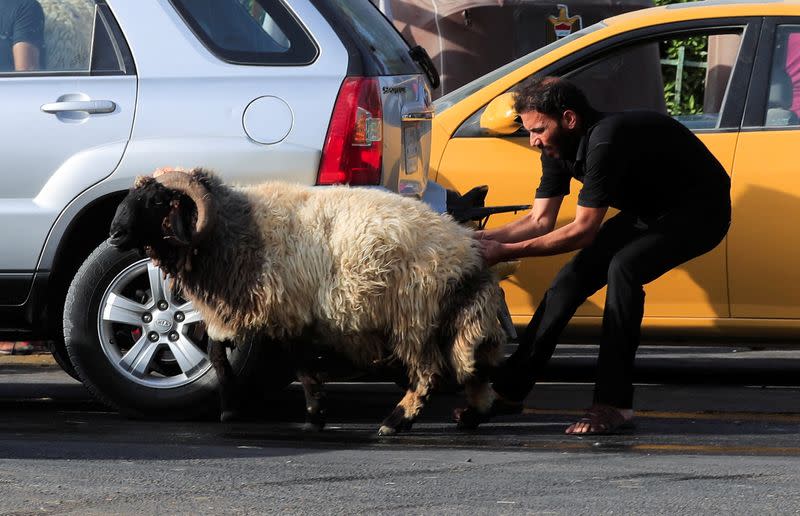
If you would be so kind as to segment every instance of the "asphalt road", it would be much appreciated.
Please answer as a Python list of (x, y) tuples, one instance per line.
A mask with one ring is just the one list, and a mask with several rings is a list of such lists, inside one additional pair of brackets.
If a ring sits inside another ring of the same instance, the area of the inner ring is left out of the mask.
[(798, 351), (707, 350), (642, 350), (639, 381), (661, 378), (637, 385), (637, 429), (628, 435), (585, 438), (565, 436), (563, 430), (591, 400), (591, 353), (578, 347), (557, 359), (549, 375), (570, 380), (539, 384), (527, 401), (525, 415), (499, 419), (468, 435), (457, 432), (448, 415), (461, 402), (459, 394), (445, 393), (435, 398), (411, 433), (387, 439), (376, 436), (377, 425), (401, 395), (392, 384), (338, 384), (330, 386), (329, 428), (320, 434), (304, 434), (300, 429), (303, 405), (300, 389), (293, 387), (270, 401), (269, 413), (251, 421), (223, 424), (210, 421), (174, 422), (130, 421), (92, 401), (81, 385), (53, 367), (0, 365), (0, 514), (195, 514), (203, 512), (226, 514), (399, 514), (800, 514), (800, 386)]

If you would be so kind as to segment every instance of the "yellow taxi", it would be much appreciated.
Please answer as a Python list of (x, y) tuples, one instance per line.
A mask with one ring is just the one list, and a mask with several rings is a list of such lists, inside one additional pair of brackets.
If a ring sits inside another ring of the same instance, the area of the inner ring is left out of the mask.
[[(677, 268), (647, 286), (643, 337), (792, 339), (800, 334), (800, 81), (800, 1), (711, 1), (645, 9), (606, 19), (506, 65), (437, 100), (433, 129), (431, 165), (432, 179), (449, 188), (464, 192), (475, 185), (488, 184), (487, 206), (531, 204), (541, 175), (540, 152), (529, 146), (529, 138), (509, 107), (509, 92), (528, 76), (557, 75), (578, 83), (596, 109), (607, 112), (635, 109), (650, 109), (666, 112), (689, 127), (718, 158), (732, 178), (733, 223), (726, 239), (716, 249)], [(516, 273), (502, 283), (514, 324), (526, 324), (556, 273), (572, 255), (524, 259)], [(567, 334), (586, 335), (600, 329), (605, 289), (590, 297), (574, 316)], [(570, 196), (564, 200), (557, 225), (573, 220), (580, 183), (573, 183)], [(489, 227), (500, 225), (524, 214), (493, 215)]]

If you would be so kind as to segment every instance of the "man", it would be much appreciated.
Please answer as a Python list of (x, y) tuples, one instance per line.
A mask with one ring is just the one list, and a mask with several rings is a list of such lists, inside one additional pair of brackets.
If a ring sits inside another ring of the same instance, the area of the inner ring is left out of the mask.
[[(651, 112), (597, 113), (578, 88), (566, 80), (552, 77), (527, 79), (516, 91), (515, 108), (530, 136), (530, 146), (540, 149), (543, 172), (531, 212), (525, 217), (498, 228), (477, 233), (487, 263), (580, 251), (560, 272), (544, 296), (513, 355), (493, 375), (493, 386), (497, 395), (492, 414), (521, 412), (523, 401), (552, 354), (560, 334), (579, 306), (591, 295), (607, 284), (607, 289), (593, 406), (582, 419), (566, 429), (567, 434), (612, 433), (632, 424), (632, 371), (644, 306), (643, 286), (675, 267), (714, 248), (721, 242), (730, 225), (730, 179), (721, 165), (693, 133), (667, 115)], [(558, 212), (573, 177), (582, 183), (574, 221), (555, 230)], [(468, 408), (455, 414), (461, 427), (473, 427), (486, 419)], [(609, 206), (621, 211), (603, 223)]]
[(0, 0), (0, 72), (25, 71), (32, 71), (40, 68), (40, 54), (43, 43), (44, 25), (44, 16), (40, 4), (35, 0)]

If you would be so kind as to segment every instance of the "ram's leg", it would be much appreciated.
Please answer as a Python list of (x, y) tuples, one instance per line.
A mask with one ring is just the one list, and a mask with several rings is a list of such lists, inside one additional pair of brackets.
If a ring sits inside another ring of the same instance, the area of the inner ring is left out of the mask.
[(492, 416), (509, 413), (518, 413), (521, 409), (521, 405), (513, 404), (507, 407), (501, 407), (496, 404), (502, 401), (498, 399), (490, 385), (489, 379), (497, 361), (499, 344), (492, 342), (488, 342), (478, 349), (476, 369), (475, 373), (467, 378), (464, 384), (467, 407), (458, 409), (454, 412), (458, 428), (464, 430), (471, 430), (476, 428), (482, 423), (489, 421)]
[(325, 400), (326, 396), (323, 387), (323, 383), (318, 375), (305, 371), (298, 371), (297, 378), (302, 384), (305, 396), (306, 406), (306, 415), (303, 430), (308, 431), (321, 431), (325, 425)]
[(494, 393), (490, 386), (487, 376), (482, 375), (471, 378), (465, 382), (464, 386), (468, 409), (477, 411), (478, 414), (489, 414), (494, 400)]
[(439, 376), (434, 374), (421, 375), (413, 384), (413, 388), (409, 389), (395, 408), (383, 422), (379, 430), (379, 435), (385, 436), (409, 430), (420, 413), (439, 381)]
[(217, 341), (213, 339), (209, 339), (209, 358), (217, 376), (219, 385), (220, 405), (220, 421), (225, 422), (234, 420), (239, 416), (237, 391), (236, 386), (236, 378), (228, 358), (226, 351), (228, 343), (224, 341)]

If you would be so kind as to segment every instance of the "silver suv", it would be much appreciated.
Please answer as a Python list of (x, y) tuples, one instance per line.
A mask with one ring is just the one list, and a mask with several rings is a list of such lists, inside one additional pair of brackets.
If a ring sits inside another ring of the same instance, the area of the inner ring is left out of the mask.
[[(25, 33), (0, 33), (7, 51), (19, 43), (35, 49), (35, 65), (0, 68), (0, 156), (0, 238), (5, 244), (0, 255), (0, 339), (48, 339), (58, 362), (105, 402), (131, 414), (180, 416), (207, 405), (216, 381), (207, 360), (203, 322), (147, 261), (135, 254), (119, 252), (104, 243), (115, 207), (137, 176), (161, 167), (207, 167), (240, 184), (274, 178), (311, 185), (341, 183), (382, 187), (410, 196), (443, 195), (441, 188), (427, 188), (431, 107), (428, 81), (435, 81), (425, 52), (410, 50), (400, 35), (368, 0), (16, 0), (3, 3), (23, 5)], [(255, 367), (260, 350), (244, 345), (231, 352), (237, 368)], [(258, 375), (275, 384), (287, 381), (279, 372)]]

